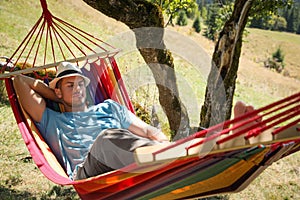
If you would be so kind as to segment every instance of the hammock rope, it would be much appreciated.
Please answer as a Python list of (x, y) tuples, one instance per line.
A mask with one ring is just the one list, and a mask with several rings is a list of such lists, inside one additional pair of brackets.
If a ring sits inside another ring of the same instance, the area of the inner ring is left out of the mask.
[[(2, 66), (0, 70), (0, 78), (4, 78), (15, 75), (19, 73), (29, 73), (43, 69), (55, 67), (59, 64), (58, 60), (73, 62), (78, 62), (83, 60), (101, 57), (113, 56), (120, 51), (111, 45), (96, 37), (72, 25), (71, 24), (52, 15), (47, 6), (46, 0), (40, 0), (43, 11), (41, 16), (8, 60), (6, 65)], [(16, 66), (20, 65), (20, 71), (15, 73), (3, 74), (7, 67), (8, 63), (13, 63), (14, 67), (10, 67), (8, 71), (12, 72), (16, 70)], [(26, 69), (26, 64), (30, 64), (30, 69)]]

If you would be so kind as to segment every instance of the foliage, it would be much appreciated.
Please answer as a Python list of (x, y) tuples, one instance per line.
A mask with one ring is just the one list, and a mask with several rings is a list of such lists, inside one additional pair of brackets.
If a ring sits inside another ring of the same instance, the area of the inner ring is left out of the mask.
[(181, 10), (185, 10), (192, 18), (193, 13), (197, 7), (195, 0), (149, 0), (154, 3), (155, 3), (161, 7), (163, 11), (169, 18), (167, 25), (171, 24), (172, 25), (173, 25), (173, 21), (172, 20), (179, 16), (179, 11)]
[(207, 26), (207, 28), (205, 32), (204, 31), (204, 36), (211, 40), (215, 40), (216, 39), (216, 35), (218, 31), (220, 31), (221, 24), (219, 20), (218, 21), (219, 11), (218, 7), (214, 6), (210, 6), (208, 10), (207, 19), (205, 22), (205, 23)]
[[(33, 162), (24, 163), (22, 158), (27, 157), (29, 154), (19, 133), (14, 117), (11, 113), (11, 109), (7, 106), (0, 106), (0, 112), (2, 117), (0, 120), (1, 150), (1, 176), (0, 199), (77, 199), (70, 194), (65, 194), (71, 189), (65, 186), (61, 188), (64, 192), (60, 191), (57, 187), (48, 181), (38, 170)], [(252, 199), (296, 199), (299, 194), (299, 170), (300, 154), (297, 153), (273, 164), (248, 187), (244, 190), (236, 194), (229, 194), (229, 200)], [(22, 30), (28, 31), (28, 15), (39, 11), (39, 9), (32, 9), (26, 4), (28, 3), (31, 7), (36, 1), (31, 0), (27, 1), (16, 0), (12, 1), (3, 1), (0, 13), (1, 17), (5, 16), (9, 17), (6, 21), (1, 18), (1, 22), (8, 22), (15, 27), (8, 31), (7, 26), (0, 31), (6, 32), (2, 38), (10, 42), (8, 47), (2, 42), (0, 46), (2, 53), (9, 47), (14, 47), (20, 43), (11, 37), (19, 35)], [(94, 11), (90, 11), (88, 16), (81, 13), (87, 8), (82, 6), (76, 9), (73, 7), (78, 0), (72, 1), (72, 5), (65, 6), (69, 1), (51, 1), (62, 3), (61, 9), (65, 12), (59, 14), (66, 14), (65, 18), (71, 19), (71, 22), (75, 22), (80, 24), (80, 27), (87, 26), (84, 30), (93, 31), (105, 37), (110, 36), (108, 31), (112, 31), (116, 35), (116, 30), (123, 31), (123, 26), (117, 26), (115, 22), (111, 20), (108, 21), (109, 26), (107, 28), (105, 23), (107, 18), (103, 17), (98, 21), (99, 17)], [(257, 107), (262, 106), (274, 99), (279, 97), (282, 90), (286, 91), (286, 88), (281, 86), (279, 90), (266, 89), (266, 81), (260, 82), (258, 78), (255, 82), (250, 82), (248, 77), (241, 76), (241, 81), (238, 85), (240, 88), (239, 98), (246, 98), (246, 102), (252, 102)], [(257, 36), (249, 41), (254, 46), (259, 46), (258, 50), (251, 50), (255, 53), (260, 54), (262, 46), (271, 46), (276, 42), (274, 33), (265, 32), (270, 36), (263, 40), (257, 39), (263, 33), (260, 32), (253, 35)], [(132, 55), (126, 55), (130, 66), (136, 60), (136, 56), (128, 57)], [(290, 42), (289, 50), (296, 49), (299, 42)], [(18, 15), (14, 13), (4, 12), (5, 7), (12, 7)], [(200, 92), (206, 89), (200, 86), (199, 82), (192, 83)], [(82, 19), (92, 23), (80, 23)], [(261, 45), (267, 41), (270, 41), (269, 45)], [(291, 35), (281, 36), (290, 39)], [(290, 54), (284, 48), (286, 55)], [(26, 11), (26, 15), (19, 14)], [(196, 42), (201, 45), (201, 40)], [(297, 57), (294, 53), (293, 60)], [(16, 16), (20, 17), (16, 19), (12, 17)], [(22, 180), (17, 183), (21, 176)], [(97, 25), (90, 25), (95, 22)], [(246, 85), (242, 83), (248, 81)], [(289, 184), (291, 181), (295, 185)], [(94, 27), (103, 27), (99, 29)], [(20, 35), (19, 39), (24, 37)], [(294, 198), (290, 197), (294, 194)], [(38, 8), (38, 5), (33, 7)], [(91, 19), (90, 15), (94, 16)], [(107, 32), (100, 32), (105, 30)], [(288, 55), (286, 59), (288, 62)], [(19, 27), (20, 31), (16, 28)], [(184, 69), (183, 66), (180, 70)], [(32, 12), (27, 11), (32, 10)]]
[(186, 26), (188, 23), (187, 16), (185, 12), (185, 10), (184, 12), (183, 10), (179, 12), (179, 15), (177, 19), (176, 24), (180, 26)]
[(200, 11), (200, 15), (203, 20), (205, 21), (207, 18), (207, 16), (208, 12), (206, 7), (202, 7), (199, 11)]
[(285, 18), (275, 15), (272, 15), (272, 16), (268, 22), (268, 26), (270, 30), (278, 31), (282, 31), (286, 30), (287, 26), (287, 22), (286, 22)]
[(193, 3), (193, 7), (189, 8), (185, 10), (186, 12), (187, 17), (190, 19), (194, 19), (195, 17), (196, 15), (197, 17), (198, 12), (198, 8), (195, 3), (194, 5)]
[[(294, 32), (299, 32), (298, 28), (300, 25), (300, 4), (297, 2), (293, 4), (293, 0), (267, 0), (263, 1), (259, 0), (255, 0), (249, 15), (250, 27), (257, 28), (274, 30)], [(204, 34), (206, 37), (212, 40), (216, 40), (216, 37), (223, 27), (225, 22), (229, 17), (233, 11), (234, 1), (230, 0), (224, 1), (211, 1), (211, 3), (204, 4), (202, 0), (197, 0), (201, 14), (202, 18), (206, 19), (204, 21), (207, 26), (207, 29)], [(207, 8), (207, 12), (206, 16), (203, 16), (203, 12), (204, 14)]]
[(300, 13), (299, 8), (300, 4), (293, 4), (292, 8), (290, 9), (283, 9), (282, 13), (279, 14), (284, 17), (286, 19), (287, 23), (286, 31), (289, 32), (296, 32), (298, 24), (299, 26), (300, 24)]
[(299, 23), (297, 30), (296, 29), (296, 34), (300, 34), (300, 25)]
[(195, 19), (193, 23), (193, 26), (192, 26), (197, 33), (199, 33), (201, 30), (201, 25), (200, 16), (198, 15)]
[(132, 102), (132, 103), (135, 109), (135, 113), (140, 119), (148, 124), (152, 123), (151, 122), (151, 116), (147, 110), (145, 109), (147, 108), (145, 108), (137, 102), (133, 101)]
[(279, 62), (283, 63), (284, 61), (284, 55), (282, 50), (280, 47), (272, 54), (272, 58), (278, 62)]
[(208, 15), (206, 1), (204, 0), (196, 0), (196, 2), (198, 6), (198, 11), (200, 15), (201, 19), (203, 19), (204, 22), (207, 18), (207, 13)]
[(272, 58), (270, 59), (269, 57), (264, 63), (264, 64), (266, 68), (275, 69), (278, 73), (282, 72), (282, 69), (283, 71), (285, 65), (284, 62), (284, 55), (282, 50), (280, 47), (272, 54)]
[(291, 32), (296, 32), (299, 24), (300, 26), (300, 9), (299, 11), (300, 6), (299, 2), (295, 2), (292, 0), (284, 0), (270, 1), (272, 0), (260, 1), (256, 0), (251, 11), (250, 27), (265, 29), (284, 31)]
[(207, 19), (205, 22), (206, 26), (207, 24), (207, 29), (204, 34), (208, 39), (215, 40), (217, 39), (217, 36), (223, 27), (225, 23), (225, 22), (229, 17), (231, 14), (233, 10), (233, 5), (234, 5), (231, 1), (230, 3), (225, 5), (226, 4), (221, 5), (219, 4), (212, 4), (208, 7), (207, 14)]
[(255, 0), (252, 7), (251, 11), (250, 16), (257, 17), (268, 16), (272, 14), (278, 14), (280, 8), (286, 8), (284, 7), (291, 8), (293, 1), (294, 0), (265, 0), (263, 1), (259, 0)]

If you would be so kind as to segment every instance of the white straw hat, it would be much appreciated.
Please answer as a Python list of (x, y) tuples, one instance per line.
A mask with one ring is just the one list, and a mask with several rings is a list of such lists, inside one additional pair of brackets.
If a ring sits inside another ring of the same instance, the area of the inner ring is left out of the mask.
[(57, 68), (57, 70), (56, 77), (49, 83), (49, 87), (53, 89), (55, 88), (58, 81), (63, 78), (74, 76), (78, 76), (83, 78), (86, 86), (90, 83), (90, 79), (83, 75), (82, 72), (79, 67), (74, 65), (74, 64), (67, 62), (61, 62)]

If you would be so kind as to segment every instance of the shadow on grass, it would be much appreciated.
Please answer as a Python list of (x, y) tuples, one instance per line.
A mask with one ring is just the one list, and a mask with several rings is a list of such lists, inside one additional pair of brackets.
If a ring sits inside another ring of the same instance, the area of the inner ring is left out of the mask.
[(10, 200), (17, 199), (35, 199), (37, 198), (32, 198), (32, 194), (26, 191), (19, 191), (9, 188), (6, 187), (2, 185), (0, 185), (0, 199), (3, 199), (7, 200), (12, 199)]
[(0, 96), (0, 107), (3, 106), (10, 106), (10, 103), (8, 99), (7, 98), (3, 98), (3, 100)]
[(7, 200), (21, 200), (25, 199), (30, 200), (34, 200), (38, 199), (45, 200), (51, 199), (66, 200), (72, 200), (79, 199), (78, 195), (77, 194), (73, 188), (66, 188), (59, 186), (54, 186), (48, 193), (37, 197), (37, 196), (27, 191), (20, 191), (12, 189), (7, 186), (7, 187), (0, 185), (0, 199)]
[(229, 196), (227, 195), (222, 195), (218, 196), (215, 196), (203, 198), (197, 199), (198, 200), (229, 200)]
[(50, 197), (57, 199), (72, 200), (79, 199), (79, 198), (75, 190), (71, 187), (66, 188), (61, 186), (54, 186), (50, 191), (45, 198), (41, 198), (44, 199), (48, 199)]

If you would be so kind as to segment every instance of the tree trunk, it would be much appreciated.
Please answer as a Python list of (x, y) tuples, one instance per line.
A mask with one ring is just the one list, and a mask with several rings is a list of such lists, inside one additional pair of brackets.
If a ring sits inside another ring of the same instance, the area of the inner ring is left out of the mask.
[(240, 55), (241, 54), (242, 40), (243, 33), (253, 1), (251, 0), (235, 0), (234, 10), (230, 19), (226, 22), (217, 42), (212, 59), (212, 67), (208, 79), (208, 83), (207, 85), (204, 104), (201, 109), (200, 120), (201, 118), (200, 127), (208, 127), (222, 122), (225, 120), (230, 118), (232, 109), (233, 96), (234, 94)]
[(166, 49), (163, 39), (164, 31), (164, 23), (162, 13), (160, 7), (147, 1), (139, 0), (103, 0), (99, 1), (93, 0), (84, 0), (87, 4), (108, 16), (124, 23), (131, 29), (134, 31), (136, 38), (136, 43), (139, 50), (145, 61), (151, 69), (159, 91), (159, 101), (167, 116), (171, 131), (171, 139), (178, 139), (186, 136), (189, 132), (189, 121), (187, 111), (185, 107), (182, 103), (179, 97), (172, 55), (170, 51)]

